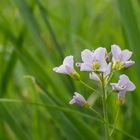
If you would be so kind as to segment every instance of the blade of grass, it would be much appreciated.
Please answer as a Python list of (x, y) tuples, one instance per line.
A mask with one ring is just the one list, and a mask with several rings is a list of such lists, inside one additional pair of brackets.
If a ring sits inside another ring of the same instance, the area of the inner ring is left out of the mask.
[[(59, 107), (55, 105), (48, 105), (50, 104), (46, 105), (38, 103), (34, 103), (30, 102), (17, 99), (12, 99), (2, 98), (4, 99), (0, 99), (0, 103), (13, 103), (17, 104), (15, 103), (20, 103), (32, 105), (45, 107), (46, 108), (51, 108), (62, 111), (63, 112), (69, 112), (73, 114), (74, 113), (86, 118), (97, 121), (101, 123), (104, 123), (102, 120), (95, 117), (81, 112), (71, 109), (70, 109), (63, 107)], [(114, 125), (109, 124), (110, 127), (115, 129), (117, 131), (121, 133), (122, 133), (127, 136), (133, 140), (139, 140), (139, 138), (135, 137), (136, 136), (131, 135), (125, 131), (122, 130), (118, 128), (114, 127)]]

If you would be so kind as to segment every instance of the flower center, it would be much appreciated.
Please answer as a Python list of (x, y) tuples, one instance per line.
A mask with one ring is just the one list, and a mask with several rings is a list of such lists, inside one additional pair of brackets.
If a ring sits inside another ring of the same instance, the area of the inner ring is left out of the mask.
[(101, 66), (99, 62), (100, 61), (95, 61), (93, 64), (93, 69), (95, 70), (99, 70), (100, 66)]
[(120, 70), (124, 68), (124, 64), (120, 61), (117, 61), (113, 63), (113, 69), (116, 70)]

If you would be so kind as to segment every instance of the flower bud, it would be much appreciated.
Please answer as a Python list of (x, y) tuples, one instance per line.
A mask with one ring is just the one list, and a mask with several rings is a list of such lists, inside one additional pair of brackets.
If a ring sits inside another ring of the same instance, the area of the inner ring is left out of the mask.
[(72, 99), (69, 103), (70, 104), (74, 104), (78, 105), (82, 107), (89, 108), (90, 106), (83, 96), (76, 92), (75, 92)]

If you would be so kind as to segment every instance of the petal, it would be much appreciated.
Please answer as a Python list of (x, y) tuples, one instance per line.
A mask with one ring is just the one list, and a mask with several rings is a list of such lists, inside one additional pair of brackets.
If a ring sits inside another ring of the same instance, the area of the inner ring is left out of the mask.
[(93, 52), (87, 49), (85, 49), (85, 50), (81, 52), (81, 57), (83, 62), (88, 63), (92, 63), (93, 61), (93, 56), (94, 58), (93, 53)]
[(66, 57), (65, 58), (63, 61), (63, 65), (66, 65), (72, 68), (73, 68), (74, 63), (73, 56), (71, 55)]
[(127, 77), (125, 74), (121, 74), (123, 75), (120, 75), (118, 84), (123, 87), (127, 86), (126, 85), (129, 81), (128, 75)]
[(74, 68), (72, 67), (70, 67), (66, 65), (65, 68), (67, 74), (74, 74), (75, 72)]
[(107, 71), (108, 66), (106, 61), (102, 61), (101, 64), (99, 71), (103, 72), (103, 73)]
[(92, 67), (89, 63), (89, 65), (85, 63), (81, 63), (80, 70), (83, 71), (92, 71)]
[(130, 81), (129, 81), (126, 86), (126, 90), (128, 91), (132, 91), (135, 90), (136, 86)]
[(108, 76), (110, 74), (111, 70), (111, 68), (112, 64), (110, 62), (107, 66), (107, 68), (105, 72), (105, 76)]
[(118, 83), (111, 83), (112, 89), (117, 91), (121, 91), (125, 89), (124, 88), (120, 87)]
[(70, 100), (69, 104), (75, 104), (75, 100), (73, 99), (71, 100)]
[(130, 59), (131, 55), (132, 57), (132, 52), (128, 50), (123, 50), (121, 53), (120, 57), (120, 61), (125, 62)]
[(119, 57), (120, 53), (121, 55), (121, 50), (119, 46), (114, 44), (115, 45), (111, 45), (111, 50), (113, 58), (112, 57), (113, 61), (115, 61), (119, 59)]
[(127, 68), (131, 67), (134, 63), (135, 65), (135, 61), (133, 61), (129, 60), (131, 61), (127, 61), (124, 63), (124, 67)]
[(75, 96), (81, 100), (85, 101), (85, 99), (82, 95), (77, 92), (74, 92), (75, 95), (73, 96)]
[(96, 81), (100, 81), (100, 80), (97, 74), (93, 72), (89, 74), (89, 78)]
[(53, 72), (54, 71), (58, 73), (67, 74), (67, 71), (64, 65), (61, 65), (58, 67), (53, 68)]
[(105, 60), (106, 49), (101, 47), (97, 48), (94, 52), (94, 54), (97, 60), (101, 62)]

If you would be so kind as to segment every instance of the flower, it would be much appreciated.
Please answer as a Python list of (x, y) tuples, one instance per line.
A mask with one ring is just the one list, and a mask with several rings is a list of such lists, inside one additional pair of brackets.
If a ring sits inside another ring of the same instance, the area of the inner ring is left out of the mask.
[(133, 65), (135, 62), (131, 60), (128, 60), (131, 58), (132, 54), (132, 52), (126, 49), (125, 50), (121, 50), (119, 46), (117, 45), (112, 45), (111, 47), (112, 57), (113, 65), (113, 69), (118, 70), (120, 70), (124, 68), (127, 68)]
[(53, 71), (58, 72), (56, 73), (66, 74), (70, 75), (73, 79), (78, 80), (79, 78), (79, 74), (75, 71), (74, 67), (74, 63), (73, 56), (69, 55), (71, 56), (66, 56), (63, 61), (63, 64), (58, 67), (53, 68)]
[(82, 107), (87, 107), (88, 105), (88, 104), (84, 97), (78, 93), (76, 92), (75, 92), (72, 99), (69, 103), (70, 104), (74, 104), (78, 105)]
[[(104, 79), (107, 79), (109, 76), (111, 72), (111, 64), (110, 62), (107, 66), (106, 71), (104, 73), (103, 71), (103, 75)], [(92, 72), (89, 74), (89, 78), (96, 81), (100, 81), (100, 79), (99, 75), (94, 72)]]
[(81, 71), (93, 71), (104, 72), (106, 71), (107, 63), (105, 59), (106, 49), (101, 47), (98, 48), (94, 51), (89, 51), (91, 50), (85, 49), (85, 50), (81, 52), (81, 56), (83, 63), (81, 63), (80, 68)]
[(124, 73), (123, 75), (120, 75), (118, 83), (111, 83), (111, 85), (113, 89), (114, 90), (118, 92), (118, 99), (121, 100), (124, 98), (127, 91), (131, 91), (135, 90), (136, 87), (135, 86), (129, 79), (128, 76), (127, 77)]

